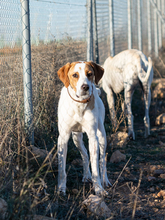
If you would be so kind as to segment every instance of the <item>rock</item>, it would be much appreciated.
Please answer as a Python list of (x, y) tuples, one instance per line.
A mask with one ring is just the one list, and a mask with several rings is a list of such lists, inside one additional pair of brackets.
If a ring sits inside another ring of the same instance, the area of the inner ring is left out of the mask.
[(1, 198), (0, 199), (0, 217), (3, 219), (5, 219), (5, 217), (7, 210), (7, 204), (5, 200)]
[(122, 147), (126, 145), (129, 139), (128, 133), (119, 131), (111, 135), (110, 141), (111, 143), (110, 145), (115, 147), (117, 146)]
[(164, 174), (164, 170), (162, 169), (157, 169), (159, 170), (154, 170), (153, 172), (153, 176), (156, 177), (161, 176), (159, 175)]
[(57, 219), (44, 216), (40, 215), (34, 215), (33, 220), (57, 220)]
[(156, 180), (156, 178), (152, 176), (149, 176), (148, 179), (148, 181)]
[(91, 194), (87, 199), (82, 202), (82, 203), (86, 209), (95, 214), (98, 216), (102, 217), (106, 217), (106, 218), (110, 217), (111, 213), (110, 209), (108, 207), (102, 199), (103, 198), (101, 198), (96, 195)]
[(155, 123), (156, 125), (160, 125), (165, 123), (165, 113), (163, 113), (157, 117)]
[(150, 192), (155, 192), (155, 187), (154, 186), (150, 188)]
[(165, 179), (165, 174), (160, 174), (160, 178)]
[(164, 82), (161, 81), (159, 82), (158, 83), (153, 92), (152, 93), (153, 98), (165, 98), (165, 82), (163, 81)]
[(76, 195), (77, 195), (79, 191), (76, 189), (72, 189), (72, 193)]
[(129, 175), (130, 173), (130, 168), (128, 167), (126, 167), (125, 170)]
[[(29, 146), (28, 148), (33, 157), (40, 158), (38, 157), (43, 158), (45, 158), (48, 154), (49, 152), (44, 149), (41, 149), (34, 146)], [(53, 158), (52, 154), (50, 154), (49, 157), (51, 160)]]
[(112, 157), (111, 155), (110, 162), (113, 163), (117, 163), (123, 161), (127, 160), (126, 159), (126, 155), (121, 153), (119, 150), (115, 150), (117, 151), (113, 152)]
[(165, 199), (165, 190), (161, 190), (157, 195), (157, 197), (163, 197), (164, 201)]

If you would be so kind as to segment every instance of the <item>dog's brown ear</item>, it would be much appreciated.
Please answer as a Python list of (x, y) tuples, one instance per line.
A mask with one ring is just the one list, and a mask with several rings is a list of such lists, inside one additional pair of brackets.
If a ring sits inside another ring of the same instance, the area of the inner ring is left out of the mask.
[(63, 83), (66, 88), (68, 87), (70, 83), (69, 84), (68, 72), (71, 66), (70, 62), (69, 64), (68, 62), (67, 64), (60, 68), (57, 73), (60, 79)]
[(90, 65), (91, 65), (94, 70), (95, 76), (95, 82), (97, 85), (99, 81), (102, 77), (104, 73), (104, 69), (99, 65), (91, 61), (88, 61), (90, 62), (86, 62)]

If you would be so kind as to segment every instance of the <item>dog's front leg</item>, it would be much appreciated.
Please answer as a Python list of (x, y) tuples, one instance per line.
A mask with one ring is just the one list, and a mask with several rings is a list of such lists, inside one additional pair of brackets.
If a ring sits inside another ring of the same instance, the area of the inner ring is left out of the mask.
[(101, 185), (101, 182), (99, 172), (99, 148), (98, 139), (97, 137), (92, 135), (88, 135), (89, 139), (89, 146), (90, 158), (92, 173), (92, 178), (94, 189), (96, 194), (105, 194), (106, 192)]
[(72, 132), (72, 135), (73, 141), (76, 146), (79, 150), (82, 157), (83, 165), (83, 177), (82, 181), (85, 182), (89, 180), (90, 179), (91, 181), (91, 175), (89, 167), (89, 161), (88, 154), (83, 142), (83, 134), (80, 132)]
[(65, 168), (66, 170), (66, 164), (67, 148), (67, 144), (69, 137), (67, 134), (64, 138), (64, 136), (59, 136), (58, 139), (58, 191), (63, 192), (65, 195), (66, 191), (66, 177), (67, 179)]
[(99, 123), (99, 128), (97, 132), (97, 134), (99, 141), (100, 157), (100, 169), (101, 181), (102, 185), (108, 187), (106, 186), (111, 186), (111, 184), (108, 179), (107, 172), (106, 164), (106, 160), (105, 156), (107, 143), (106, 138), (106, 134), (103, 123)]

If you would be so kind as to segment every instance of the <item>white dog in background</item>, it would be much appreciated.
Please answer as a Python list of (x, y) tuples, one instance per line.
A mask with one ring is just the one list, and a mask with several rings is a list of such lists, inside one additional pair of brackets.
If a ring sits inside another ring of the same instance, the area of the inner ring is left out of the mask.
[(133, 49), (129, 50), (126, 50), (120, 53), (113, 57), (108, 57), (105, 62), (103, 67), (105, 72), (101, 82), (103, 88), (107, 95), (107, 99), (109, 107), (112, 122), (115, 127), (117, 125), (115, 113), (115, 106), (113, 93), (119, 93), (124, 89), (125, 105), (127, 110), (128, 118), (128, 132), (129, 136), (135, 140), (135, 135), (133, 125), (133, 117), (131, 107), (132, 97), (137, 84), (141, 83), (140, 84), (144, 93), (145, 109), (144, 126), (145, 124), (145, 138), (150, 134), (150, 127), (149, 110), (151, 99), (151, 92), (150, 88), (153, 78), (153, 70), (151, 58), (147, 58), (141, 51)]
[[(103, 188), (103, 186), (108, 186), (110, 183), (107, 176), (106, 163), (105, 159), (106, 143), (106, 135), (104, 127), (104, 123), (105, 109), (102, 101), (99, 96), (98, 91), (94, 84), (94, 79), (97, 85), (103, 75), (104, 71), (102, 67), (92, 62), (75, 62), (73, 63), (68, 63), (64, 66), (58, 70), (58, 75), (60, 79), (64, 84), (61, 94), (58, 107), (58, 127), (59, 131), (58, 144), (58, 190), (64, 193), (66, 192), (66, 165), (67, 145), (69, 138), (72, 132), (72, 137), (74, 142), (76, 146), (79, 150), (81, 154), (83, 162), (83, 182), (91, 178), (91, 174), (89, 168), (89, 163), (87, 151), (84, 145), (82, 132), (86, 132), (88, 137), (89, 143), (90, 161), (92, 172), (92, 178), (94, 189), (96, 194), (103, 194), (107, 192)], [(99, 154), (100, 156), (100, 173), (99, 170)]]

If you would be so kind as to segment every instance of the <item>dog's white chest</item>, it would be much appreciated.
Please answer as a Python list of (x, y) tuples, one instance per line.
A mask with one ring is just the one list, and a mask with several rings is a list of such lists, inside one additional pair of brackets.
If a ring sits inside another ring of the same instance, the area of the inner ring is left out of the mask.
[(75, 110), (74, 120), (77, 122), (81, 123), (81, 122), (83, 118), (86, 107), (86, 104), (80, 104), (79, 106), (78, 104)]

